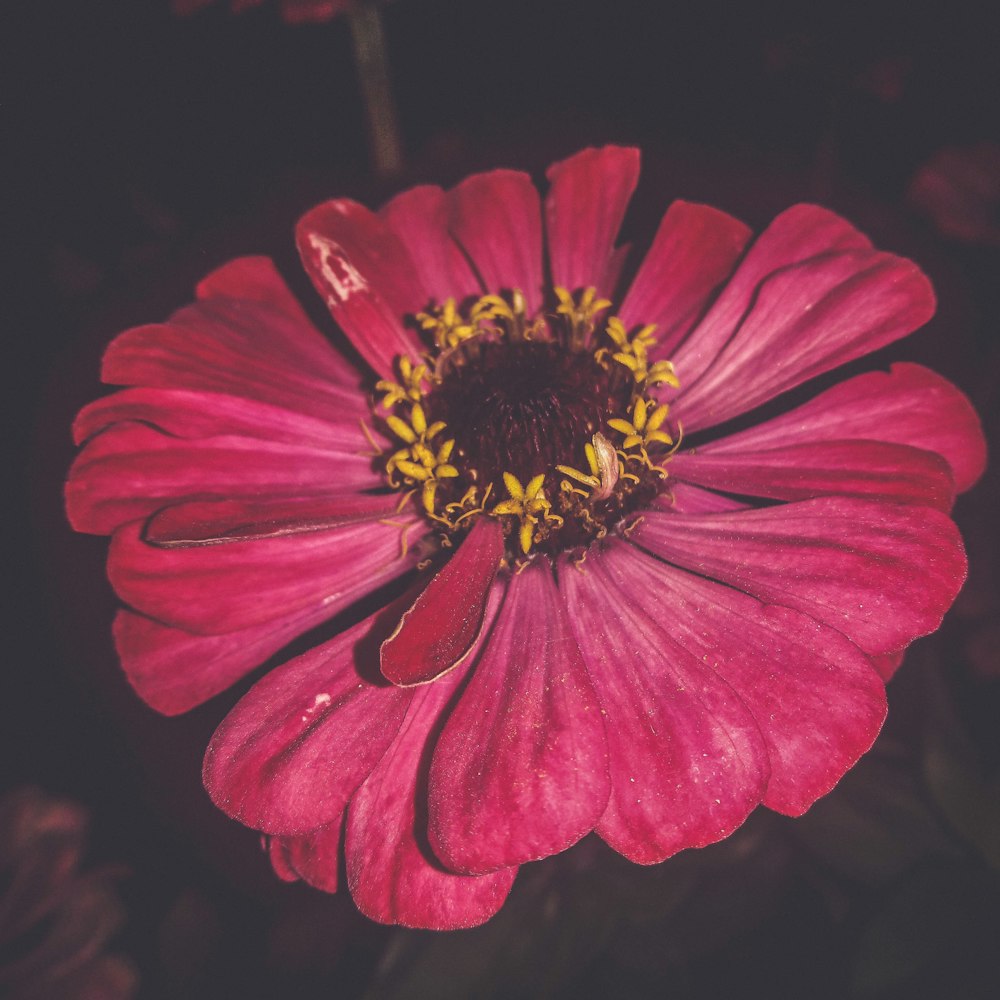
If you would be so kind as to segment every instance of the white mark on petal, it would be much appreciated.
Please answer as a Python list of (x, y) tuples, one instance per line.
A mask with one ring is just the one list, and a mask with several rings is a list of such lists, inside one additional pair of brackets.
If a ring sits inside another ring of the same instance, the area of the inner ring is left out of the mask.
[(334, 241), (315, 233), (310, 233), (308, 239), (310, 246), (317, 251), (319, 270), (331, 292), (327, 299), (329, 306), (334, 307), (345, 304), (352, 294), (368, 290), (369, 286), (365, 279), (349, 261), (343, 248)]

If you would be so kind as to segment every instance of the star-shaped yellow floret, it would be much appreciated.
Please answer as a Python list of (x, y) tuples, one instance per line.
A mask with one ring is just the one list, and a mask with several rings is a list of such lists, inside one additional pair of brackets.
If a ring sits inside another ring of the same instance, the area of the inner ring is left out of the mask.
[(480, 333), (477, 316), (473, 315), (472, 319), (465, 319), (459, 311), (453, 298), (448, 298), (443, 305), (434, 311), (417, 313), (416, 318), (421, 327), (432, 334), (436, 346), (439, 350), (452, 349)]
[(588, 287), (581, 292), (579, 302), (575, 301), (574, 297), (568, 289), (560, 286), (554, 286), (554, 292), (559, 302), (555, 313), (566, 317), (570, 324), (575, 338), (579, 340), (587, 338), (594, 331), (596, 315), (612, 305), (610, 299), (598, 298), (595, 287)]
[(590, 472), (589, 474), (565, 465), (557, 465), (556, 469), (581, 484), (590, 487), (589, 492), (573, 487), (571, 483), (564, 481), (561, 487), (596, 501), (606, 499), (610, 496), (621, 474), (621, 464), (613, 446), (600, 432), (592, 436), (592, 443), (586, 443), (584, 447), (585, 455)]
[(424, 364), (414, 365), (406, 356), (400, 356), (397, 363), (400, 379), (399, 383), (388, 380), (379, 380), (376, 384), (376, 390), (383, 393), (382, 406), (388, 410), (400, 402), (420, 403), (424, 397), (423, 383), (428, 379), (428, 367)]
[(660, 429), (664, 423), (669, 412), (669, 407), (664, 404), (657, 404), (639, 396), (630, 408), (631, 421), (615, 418), (608, 421), (608, 425), (625, 436), (621, 446), (623, 450), (638, 448), (644, 461), (649, 464), (647, 449), (654, 444), (673, 445), (673, 440), (667, 432)]
[(543, 488), (545, 476), (542, 474), (536, 475), (525, 486), (511, 473), (503, 472), (503, 480), (510, 498), (494, 506), (490, 512), (494, 515), (509, 515), (517, 517), (520, 521), (519, 538), (520, 545), (524, 555), (529, 552), (535, 538), (535, 529), (541, 519), (561, 523), (562, 519), (557, 515), (551, 513), (551, 505), (545, 496)]

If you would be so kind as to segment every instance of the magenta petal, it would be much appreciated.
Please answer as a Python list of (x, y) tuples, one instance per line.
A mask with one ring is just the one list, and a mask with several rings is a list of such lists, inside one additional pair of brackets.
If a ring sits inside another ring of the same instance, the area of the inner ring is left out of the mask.
[(378, 374), (388, 377), (395, 375), (394, 360), (399, 354), (416, 359), (422, 346), (416, 334), (404, 326), (403, 318), (427, 307), (430, 295), (422, 286), (406, 248), (387, 224), (371, 211), (353, 201), (343, 199), (327, 202), (311, 210), (299, 221), (296, 232), (297, 243), (304, 266), (337, 322), (359, 352)]
[(195, 501), (177, 504), (155, 514), (146, 525), (143, 536), (148, 543), (163, 547), (221, 544), (333, 529), (386, 514), (385, 496), (359, 494), (335, 497), (253, 500), (231, 500)]
[(361, 428), (361, 420), (370, 414), (366, 397), (356, 390), (330, 386), (330, 401), (338, 401), (341, 411), (337, 419), (322, 419), (250, 398), (217, 393), (177, 389), (135, 388), (121, 390), (85, 406), (76, 417), (73, 428), (75, 443), (80, 444), (116, 423), (131, 422), (146, 423), (177, 437), (196, 438), (232, 434), (347, 451), (371, 451), (371, 446)]
[[(371, 520), (352, 522), (333, 529), (217, 545), (169, 548), (150, 545), (142, 539), (139, 523), (126, 524), (114, 534), (108, 561), (108, 575), (119, 596), (135, 609), (162, 622), (201, 634), (215, 635), (247, 628), (313, 608), (325, 607), (331, 616), (409, 570), (417, 561), (416, 552), (403, 550), (403, 533), (412, 525), (411, 542), (425, 529), (409, 516), (385, 524), (372, 514)], [(391, 518), (391, 507), (383, 517)]]
[(343, 827), (343, 815), (331, 822), (301, 836), (270, 837), (268, 847), (271, 863), (278, 877), (285, 881), (294, 881), (300, 878), (313, 887), (328, 893), (336, 893), (338, 886), (338, 878)]
[(599, 149), (590, 147), (548, 168), (547, 175), (551, 185), (545, 201), (545, 217), (551, 278), (553, 283), (573, 291), (595, 286), (599, 295), (611, 295), (614, 289), (603, 284), (608, 271), (616, 238), (639, 176), (640, 154), (639, 149), (608, 146)]
[[(926, 276), (910, 261), (875, 251), (849, 251), (822, 256), (779, 272), (762, 283), (750, 310), (733, 336), (707, 366), (704, 375), (693, 381), (683, 351), (674, 358), (681, 388), (677, 398), (676, 415), (688, 431), (712, 426), (745, 412), (814, 377), (903, 337), (928, 321), (936, 308), (933, 291)], [(710, 315), (684, 346), (697, 345)]]
[[(729, 340), (753, 302), (760, 284), (770, 275), (819, 255), (838, 251), (871, 249), (870, 241), (843, 218), (816, 205), (799, 204), (779, 214), (750, 247), (733, 275), (700, 323), (673, 356), (679, 371), (683, 370), (682, 385), (692, 385), (712, 363)], [(740, 231), (734, 227), (731, 234), (734, 241), (740, 238)], [(633, 322), (648, 322), (638, 314)], [(717, 281), (725, 276), (720, 270)]]
[[(199, 300), (219, 299), (237, 299), (264, 303), (282, 312), (311, 329), (314, 329), (308, 316), (283, 279), (271, 259), (261, 256), (247, 256), (228, 261), (202, 279), (196, 287), (196, 295)], [(321, 335), (316, 331), (316, 337), (322, 339)]]
[(115, 645), (126, 677), (140, 698), (157, 711), (169, 716), (180, 714), (200, 705), (244, 677), (293, 639), (332, 616), (324, 606), (273, 620), (257, 626), (213, 636), (198, 635), (168, 626), (127, 610), (119, 611), (114, 623)]
[(605, 808), (610, 790), (606, 741), (600, 707), (547, 559), (537, 560), (524, 571), (511, 577), (505, 601), (458, 703), (449, 716), (434, 752), (430, 775), (429, 840), (434, 853), (452, 870), (476, 874), (545, 857), (567, 848), (593, 829)]
[(871, 658), (872, 665), (886, 684), (894, 675), (896, 671), (902, 663), (906, 652), (906, 648), (889, 653), (873, 656)]
[(881, 503), (849, 497), (826, 497), (761, 509), (711, 515), (692, 515), (648, 511), (629, 538), (659, 557), (738, 588), (762, 600), (794, 608), (843, 632), (868, 654), (881, 654), (896, 650), (938, 627), (966, 577), (965, 553), (955, 525), (945, 514), (931, 508)]
[(803, 443), (853, 438), (896, 443), (935, 452), (950, 464), (958, 493), (969, 489), (981, 475), (986, 463), (986, 445), (979, 418), (966, 396), (946, 379), (921, 366), (910, 363), (896, 363), (889, 372), (869, 372), (840, 383), (786, 414), (701, 447), (698, 453), (730, 456), (748, 452), (788, 448)]
[[(358, 375), (326, 344), (321, 352), (305, 351), (294, 337), (280, 335), (279, 324), (287, 322), (281, 314), (263, 315), (264, 306), (251, 305), (252, 319), (237, 329), (234, 313), (242, 303), (226, 303), (227, 317), (205, 316), (206, 305), (193, 306), (186, 311), (199, 314), (187, 321), (137, 327), (120, 334), (104, 352), (101, 378), (108, 384), (217, 393), (254, 400), (338, 424), (344, 419), (344, 387), (358, 381)], [(223, 311), (223, 305), (213, 304), (215, 313)]]
[(264, 832), (283, 835), (307, 833), (336, 819), (359, 784), (365, 779), (390, 743), (404, 715), (412, 693), (390, 686), (374, 686), (358, 670), (369, 671), (377, 639), (386, 627), (382, 611), (336, 637), (268, 673), (238, 702), (215, 732), (204, 758), (203, 779), (212, 801), (229, 816)]
[(486, 289), (493, 293), (518, 289), (525, 295), (529, 316), (540, 307), (542, 295), (542, 237), (540, 197), (528, 174), (507, 170), (497, 170), (470, 176), (449, 192), (450, 212), (450, 229), (454, 237), (469, 256)]
[(425, 588), (402, 618), (394, 633), (383, 643), (380, 656), (382, 674), (393, 683), (404, 686), (427, 683), (452, 669), (467, 656), (483, 626), (487, 598), (503, 555), (504, 541), (501, 523), (493, 517), (480, 517), (459, 547)]
[(595, 829), (608, 844), (634, 862), (648, 864), (659, 862), (680, 850), (716, 842), (732, 833), (763, 798), (768, 776), (767, 754), (758, 726), (742, 700), (708, 665), (675, 641), (667, 604), (651, 615), (637, 605), (637, 596), (650, 585), (646, 577), (622, 570), (606, 548), (592, 553), (580, 568), (564, 558), (559, 565), (560, 589), (565, 592), (572, 625), (600, 701), (608, 744), (612, 790), (606, 811)]
[(657, 344), (653, 353), (658, 357), (667, 356), (681, 343), (704, 312), (713, 294), (730, 275), (751, 234), (751, 230), (740, 221), (718, 210), (705, 205), (676, 201), (670, 207), (661, 222), (653, 242), (621, 306), (620, 316), (627, 328), (650, 323), (656, 324)]
[(424, 185), (403, 192), (388, 202), (379, 213), (406, 247), (422, 285), (429, 297), (440, 304), (451, 297), (460, 303), (466, 296), (482, 294), (479, 282), (468, 261), (449, 232), (449, 198), (440, 187)]
[(748, 504), (704, 488), (672, 478), (668, 480), (668, 491), (663, 493), (652, 501), (652, 509), (668, 512), (691, 514), (704, 514), (747, 509)]
[(785, 500), (798, 500), (831, 494), (848, 494), (934, 507), (947, 512), (954, 501), (954, 487), (950, 469), (944, 459), (934, 453), (907, 446), (873, 441), (829, 441), (789, 444), (769, 450), (743, 450), (718, 455), (710, 446), (689, 454), (678, 454), (670, 463), (671, 474), (687, 482), (734, 493)]
[(785, 814), (798, 815), (829, 790), (874, 742), (886, 714), (885, 689), (870, 660), (843, 635), (794, 610), (764, 604), (735, 590), (663, 564), (632, 546), (617, 546), (606, 554), (620, 577), (642, 578), (647, 584), (636, 593), (637, 604), (650, 616), (670, 608), (670, 632), (675, 641), (711, 668), (734, 689), (752, 713), (764, 737), (771, 763), (764, 804)]
[(371, 470), (371, 457), (347, 450), (341, 451), (227, 435), (191, 441), (163, 434), (145, 424), (120, 423), (97, 435), (79, 454), (70, 471), (65, 490), (68, 517), (76, 530), (105, 535), (127, 521), (143, 518), (162, 507), (190, 498), (297, 498), (329, 495), (332, 489), (353, 493), (381, 485), (379, 476)]
[(416, 928), (447, 930), (475, 926), (486, 921), (501, 908), (518, 870), (512, 866), (480, 877), (448, 873), (431, 855), (425, 842), (427, 787), (427, 770), (430, 762), (429, 745), (432, 734), (465, 673), (459, 669), (433, 684), (411, 691), (393, 688), (412, 697), (407, 715), (384, 756), (354, 796), (349, 806), (346, 840), (347, 877), (352, 896), (360, 911), (373, 920)]

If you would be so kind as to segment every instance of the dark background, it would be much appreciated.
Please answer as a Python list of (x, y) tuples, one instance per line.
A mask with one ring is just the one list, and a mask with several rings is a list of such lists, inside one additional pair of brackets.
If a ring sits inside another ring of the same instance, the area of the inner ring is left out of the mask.
[(557, 996), (990, 997), (1000, 994), (1000, 783), (996, 473), (990, 474), (955, 510), (970, 549), (971, 580), (939, 635), (916, 645), (890, 689), (890, 722), (875, 749), (835, 792), (797, 823), (760, 812), (729, 842), (646, 869), (631, 867), (590, 840), (560, 858), (525, 868), (502, 915), (480, 930), (438, 935), (378, 927), (356, 914), (350, 900), (276, 882), (252, 834), (214, 812), (200, 788), (199, 755), (236, 694), (225, 694), (187, 717), (165, 721), (137, 701), (118, 672), (108, 635), (114, 602), (103, 576), (104, 540), (72, 535), (62, 516), (58, 489), (72, 453), (68, 428), (75, 409), (98, 394), (97, 366), (102, 346), (126, 326), (160, 319), (187, 301), (198, 277), (238, 253), (269, 253), (306, 299), (290, 240), (297, 215), (324, 197), (351, 195), (373, 205), (415, 182), (453, 183), (473, 169), (515, 165), (535, 172), (584, 145), (613, 141), (642, 145), (645, 171), (625, 231), (642, 246), (673, 197), (709, 201), (759, 226), (796, 199), (816, 199), (844, 213), (884, 247), (914, 257), (935, 280), (941, 307), (933, 323), (890, 354), (927, 362), (963, 386), (996, 431), (1000, 250), (947, 239), (906, 200), (907, 186), (920, 165), (941, 148), (1000, 139), (1000, 35), (973, 7), (942, 3), (782, 4), (400, 0), (384, 9), (384, 20), (406, 156), (403, 175), (388, 181), (372, 177), (347, 24), (287, 27), (272, 4), (235, 18), (221, 5), (184, 20), (171, 16), (166, 0), (40, 1), (5, 14), (4, 193), (9, 320), (4, 322), (11, 494), (7, 645), (1, 704), (3, 786), (34, 784), (91, 810), (90, 864), (124, 866), (119, 886), (129, 917), (112, 946), (137, 966), (143, 997)]

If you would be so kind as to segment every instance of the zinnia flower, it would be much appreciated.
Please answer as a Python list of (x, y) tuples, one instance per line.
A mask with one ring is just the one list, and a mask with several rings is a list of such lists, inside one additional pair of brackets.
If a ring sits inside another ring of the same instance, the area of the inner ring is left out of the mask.
[(550, 168), (544, 205), (528, 175), (505, 169), (471, 176), (449, 192), (428, 185), (404, 192), (375, 213), (350, 200), (327, 201), (298, 223), (298, 244), (306, 270), (359, 358), (348, 360), (312, 324), (267, 259), (230, 261), (198, 285), (198, 300), (166, 322), (123, 332), (104, 355), (103, 381), (127, 387), (83, 409), (74, 430), (85, 446), (68, 478), (68, 514), (77, 530), (112, 534), (108, 576), (125, 604), (114, 630), (125, 673), (142, 698), (168, 715), (199, 705), (323, 622), (336, 634), (262, 677), (221, 723), (205, 756), (204, 784), (222, 811), (265, 834), (277, 873), (333, 891), (342, 850), (353, 899), (374, 920), (450, 929), (482, 923), (501, 906), (520, 864), (563, 851), (592, 830), (627, 858), (646, 865), (729, 836), (758, 804), (795, 816), (830, 789), (874, 741), (886, 713), (885, 684), (911, 640), (936, 628), (965, 578), (965, 553), (948, 509), (982, 471), (985, 449), (975, 412), (956, 387), (914, 363), (854, 377), (783, 414), (731, 433), (729, 423), (805, 381), (900, 338), (930, 319), (935, 303), (929, 282), (912, 262), (875, 250), (867, 238), (829, 210), (802, 204), (781, 214), (755, 241), (744, 224), (709, 206), (674, 202), (623, 297), (618, 291), (627, 249), (614, 241), (639, 174), (638, 150), (590, 148)]

